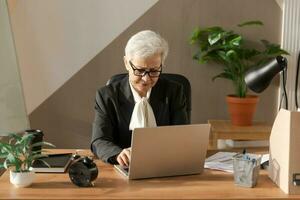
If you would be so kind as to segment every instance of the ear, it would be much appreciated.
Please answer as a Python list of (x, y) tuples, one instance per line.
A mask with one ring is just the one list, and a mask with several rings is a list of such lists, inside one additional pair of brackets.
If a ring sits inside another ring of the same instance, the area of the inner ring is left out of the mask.
[(126, 56), (123, 57), (124, 64), (126, 68), (126, 69), (128, 72), (130, 68), (128, 60)]

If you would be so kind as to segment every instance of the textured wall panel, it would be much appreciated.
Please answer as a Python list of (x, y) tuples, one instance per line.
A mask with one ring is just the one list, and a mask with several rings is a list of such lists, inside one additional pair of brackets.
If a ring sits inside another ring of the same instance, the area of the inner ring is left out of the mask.
[(0, 135), (5, 135), (12, 132), (18, 132), (23, 130), (29, 127), (22, 89), (22, 85), (19, 73), (18, 64), (10, 25), (6, 1), (2, 0), (0, 3)]
[[(288, 59), (288, 69), (287, 90), (290, 110), (295, 110), (295, 87), (297, 59), (300, 52), (300, 0), (283, 0), (283, 14), (282, 37), (282, 47), (287, 50), (291, 55), (287, 57)], [(298, 103), (300, 103), (300, 99), (298, 96)], [(298, 93), (299, 95), (299, 90)]]
[[(179, 73), (184, 75), (190, 80), (192, 87), (192, 123), (206, 123), (208, 119), (228, 119), (225, 96), (233, 91), (231, 83), (226, 80), (217, 80), (212, 83), (211, 78), (221, 71), (223, 67), (212, 64), (200, 65), (191, 58), (195, 48), (189, 45), (188, 40), (194, 27), (218, 25), (241, 32), (235, 25), (243, 21), (254, 19), (261, 19), (266, 25), (262, 27), (249, 27), (242, 30), (246, 37), (257, 41), (262, 38), (279, 43), (281, 28), (281, 10), (275, 0), (253, 0), (249, 1), (231, 0), (163, 0), (156, 4), (113, 41), (69, 80), (30, 115), (30, 121), (33, 128), (40, 128), (44, 130), (48, 139), (59, 147), (84, 148), (88, 147), (91, 135), (91, 129), (94, 116), (94, 101), (96, 89), (104, 85), (111, 76), (117, 73), (125, 72), (125, 68), (123, 63), (124, 47), (130, 36), (141, 30), (150, 29), (158, 32), (169, 41), (170, 53), (166, 61), (166, 66), (163, 70), (164, 72)], [(273, 122), (277, 107), (278, 81), (273, 81), (269, 88), (261, 94), (255, 119), (262, 121)]]
[(116, 0), (38, 0), (14, 1), (8, 1), (10, 8), (10, 14), (23, 84), (28, 115), (67, 81), (116, 37), (148, 9), (158, 0), (132, 0), (128, 1)]

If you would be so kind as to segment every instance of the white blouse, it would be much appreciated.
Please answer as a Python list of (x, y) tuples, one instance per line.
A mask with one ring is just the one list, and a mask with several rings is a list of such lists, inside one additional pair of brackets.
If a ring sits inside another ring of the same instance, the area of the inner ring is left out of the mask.
[(136, 90), (133, 87), (130, 82), (129, 82), (132, 93), (134, 98), (135, 104), (131, 118), (129, 126), (129, 130), (133, 130), (135, 128), (151, 127), (155, 127), (157, 126), (155, 117), (151, 106), (148, 101), (151, 93), (151, 87), (150, 89), (147, 93), (146, 97), (140, 97), (140, 96)]

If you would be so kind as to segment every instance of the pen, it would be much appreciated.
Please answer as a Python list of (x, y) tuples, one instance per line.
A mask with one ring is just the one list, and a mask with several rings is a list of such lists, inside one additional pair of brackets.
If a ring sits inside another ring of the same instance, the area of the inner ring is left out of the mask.
[(244, 148), (242, 154), (246, 154), (246, 148)]
[(243, 152), (243, 159), (246, 160), (250, 160), (249, 156), (247, 155), (246, 154), (246, 149), (244, 147)]

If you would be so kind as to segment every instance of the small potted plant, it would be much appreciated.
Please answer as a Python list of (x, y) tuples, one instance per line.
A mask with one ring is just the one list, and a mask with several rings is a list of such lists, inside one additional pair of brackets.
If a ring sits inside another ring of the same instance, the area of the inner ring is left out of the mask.
[[(9, 140), (8, 142), (0, 141), (0, 158), (4, 159), (3, 163), (0, 163), (0, 168), (10, 169), (10, 182), (18, 187), (26, 187), (32, 184), (35, 175), (33, 171), (30, 171), (30, 169), (34, 160), (38, 160), (43, 157), (47, 157), (47, 155), (41, 153), (44, 150), (31, 151), (35, 147), (45, 145), (52, 147), (55, 147), (51, 143), (43, 142), (39, 142), (32, 144), (32, 141), (35, 136), (34, 133), (29, 133), (22, 135), (13, 133), (8, 136)], [(44, 162), (43, 160), (40, 161)]]
[[(214, 27), (197, 28), (194, 30), (190, 39), (190, 44), (197, 46), (197, 52), (193, 55), (193, 59), (197, 60), (200, 65), (211, 61), (219, 64), (223, 66), (223, 71), (212, 78), (212, 80), (219, 78), (229, 79), (233, 83), (235, 90), (235, 94), (227, 96), (227, 101), (232, 123), (233, 125), (246, 126), (252, 124), (253, 115), (255, 111), (258, 98), (256, 95), (247, 95), (247, 87), (244, 79), (246, 71), (250, 68), (262, 65), (270, 59), (283, 54), (288, 55), (288, 52), (280, 48), (280, 45), (271, 43), (266, 40), (260, 40), (260, 47), (256, 48), (249, 45), (242, 35), (230, 30), (226, 30), (218, 26), (212, 26)], [(253, 25), (261, 26), (264, 24), (260, 21), (250, 21), (239, 24), (238, 27), (241, 27)]]

